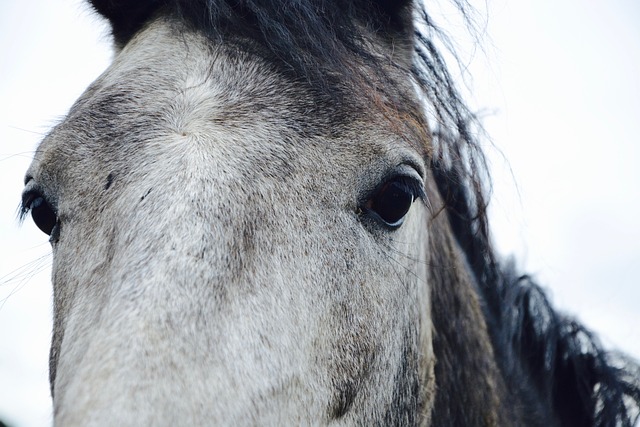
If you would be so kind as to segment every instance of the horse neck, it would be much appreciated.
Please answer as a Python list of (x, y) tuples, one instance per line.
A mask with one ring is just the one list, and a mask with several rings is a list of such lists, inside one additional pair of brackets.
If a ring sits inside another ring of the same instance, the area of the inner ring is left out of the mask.
[(462, 260), (461, 255), (450, 234), (446, 232), (444, 215), (441, 214), (433, 220), (430, 237), (430, 267), (432, 318), (434, 329), (434, 351), (436, 359), (435, 372), (437, 389), (432, 418), (433, 425), (495, 425), (498, 421), (500, 385), (493, 353), (478, 299), (472, 289), (472, 284)]
[(531, 387), (532, 380), (521, 361), (514, 360), (508, 348), (509, 343), (501, 340), (499, 326), (501, 313), (494, 313), (493, 307), (486, 301), (495, 295), (484, 295), (490, 291), (477, 283), (472, 269), (463, 250), (454, 236), (448, 216), (443, 209), (429, 224), (429, 270), (432, 322), (434, 330), (433, 349), (436, 360), (435, 367), (436, 391), (431, 420), (434, 426), (479, 426), (508, 425), (552, 427), (560, 424), (550, 405), (549, 399)]
[(452, 234), (446, 215), (442, 212), (431, 221), (429, 238), (431, 299), (434, 334), (436, 393), (431, 424), (441, 426), (524, 425), (520, 422), (512, 423), (520, 418), (507, 398), (505, 382), (501, 374), (491, 341), (487, 323), (482, 310), (481, 300), (469, 268), (461, 251)]

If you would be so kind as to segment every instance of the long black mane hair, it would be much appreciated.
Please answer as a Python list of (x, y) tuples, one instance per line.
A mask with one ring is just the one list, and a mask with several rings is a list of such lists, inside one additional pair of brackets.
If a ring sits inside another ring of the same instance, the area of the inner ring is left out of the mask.
[[(184, 21), (213, 39), (251, 40), (247, 48), (258, 45), (258, 52), (282, 72), (310, 86), (321, 97), (340, 102), (345, 81), (359, 80), (352, 61), (373, 64), (380, 60), (371, 53), (362, 37), (362, 28), (383, 32), (388, 39), (413, 41), (413, 62), (406, 67), (419, 86), (432, 114), (430, 126), (436, 149), (429, 161), (454, 234), (473, 273), (499, 367), (508, 387), (518, 390), (520, 399), (540, 402), (552, 410), (563, 425), (633, 426), (637, 420), (640, 407), (640, 370), (637, 364), (621, 355), (605, 351), (594, 336), (579, 323), (555, 311), (544, 293), (531, 277), (518, 274), (513, 267), (500, 262), (491, 244), (487, 215), (489, 176), (486, 163), (478, 142), (479, 124), (461, 97), (438, 46), (447, 46), (446, 34), (436, 25), (424, 6), (405, 0), (146, 0), (132, 2), (121, 0), (102, 1), (93, 0), (92, 6), (111, 21), (115, 42), (122, 47), (147, 21), (160, 14)], [(471, 9), (465, 0), (452, 0), (460, 14), (470, 23)], [(447, 319), (434, 318), (435, 329)], [(535, 385), (530, 388), (523, 387), (522, 382)], [(414, 25), (407, 27), (405, 21), (413, 21)], [(384, 78), (383, 66), (379, 75)]]

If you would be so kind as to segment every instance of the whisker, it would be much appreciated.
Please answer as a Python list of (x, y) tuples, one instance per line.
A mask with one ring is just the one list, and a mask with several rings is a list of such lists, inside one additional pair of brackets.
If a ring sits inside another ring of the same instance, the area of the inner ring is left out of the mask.
[(387, 249), (400, 256), (407, 259), (412, 262), (418, 264), (429, 265), (429, 259), (422, 259), (417, 256), (413, 256), (410, 254), (401, 251), (395, 248), (391, 243), (395, 243), (398, 245), (416, 247), (416, 245), (425, 244), (426, 246), (426, 242), (406, 242), (398, 239), (390, 238), (388, 243), (384, 243), (386, 248)]
[(2, 277), (0, 277), (0, 290), (14, 282), (17, 284), (8, 292), (6, 296), (0, 299), (0, 311), (9, 299), (9, 298), (24, 288), (32, 278), (44, 271), (50, 264), (51, 253), (47, 253), (13, 271), (8, 273)]
[(33, 150), (35, 151), (26, 151), (17, 153), (9, 154), (4, 154), (0, 155), (0, 162), (2, 162), (10, 160), (16, 158), (20, 158), (31, 159), (38, 154), (38, 150)]
[(8, 128), (16, 130), (23, 132), (32, 134), (37, 135), (42, 137), (46, 136), (47, 132), (40, 132), (27, 129), (12, 125), (7, 125), (7, 129)]
[[(400, 251), (395, 248), (390, 244), (384, 243), (385, 248), (390, 252), (396, 255), (400, 255), (400, 258), (403, 258), (407, 260), (412, 264), (423, 265), (428, 266), (429, 263), (427, 259), (423, 260)], [(408, 273), (412, 276), (421, 281), (423, 280), (415, 271), (406, 265), (404, 265), (397, 259), (389, 255), (386, 256), (395, 264), (401, 267)], [(398, 272), (396, 270), (396, 274), (398, 275), (399, 280), (402, 280)]]

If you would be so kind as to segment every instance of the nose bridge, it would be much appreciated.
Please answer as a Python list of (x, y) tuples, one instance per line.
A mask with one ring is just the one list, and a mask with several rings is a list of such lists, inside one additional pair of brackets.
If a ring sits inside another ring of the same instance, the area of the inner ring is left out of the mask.
[[(98, 189), (107, 195), (98, 197), (84, 209), (73, 208), (74, 214), (70, 221), (62, 224), (63, 236), (56, 250), (54, 278), (60, 306), (96, 312), (114, 310), (111, 316), (103, 313), (102, 318), (118, 319), (129, 309), (135, 314), (140, 314), (137, 305), (176, 306), (182, 293), (192, 292), (201, 283), (200, 292), (222, 287), (223, 282), (233, 276), (229, 254), (234, 246), (247, 208), (229, 188), (232, 180), (221, 175), (207, 176), (165, 162), (165, 167), (138, 171), (127, 176), (116, 169), (111, 187), (105, 191), (102, 186)], [(206, 297), (211, 299), (214, 295), (195, 295), (194, 302)], [(70, 299), (80, 300), (70, 304)], [(76, 242), (85, 242), (79, 247)], [(81, 250), (89, 246), (92, 250)]]
[[(193, 281), (211, 280), (229, 275), (224, 272), (230, 268), (228, 255), (234, 245), (246, 211), (250, 209), (249, 203), (240, 203), (239, 196), (231, 188), (234, 184), (223, 176), (197, 176), (198, 171), (184, 171), (185, 177), (175, 176), (175, 172), (169, 171), (170, 178), (149, 184), (149, 188), (140, 187), (141, 196), (135, 198), (137, 205), (129, 208), (129, 213), (123, 213), (123, 221), (118, 227), (114, 244), (121, 252), (114, 255), (112, 269), (116, 275), (123, 274), (120, 281), (133, 284), (143, 282), (150, 277), (175, 277), (178, 283)], [(193, 273), (187, 276), (183, 271)], [(227, 214), (233, 212), (233, 217)]]
[[(137, 414), (135, 424), (144, 424), (144, 417), (154, 420), (150, 425), (180, 417), (175, 423), (183, 425), (192, 413), (207, 412), (212, 420), (223, 420), (233, 409), (249, 407), (280, 388), (290, 387), (300, 396), (306, 393), (292, 377), (303, 371), (306, 361), (302, 349), (311, 347), (310, 338), (290, 319), (299, 309), (287, 295), (298, 291), (290, 288), (290, 278), (301, 271), (273, 273), (276, 258), (259, 230), (272, 229), (273, 213), (237, 187), (238, 176), (229, 175), (224, 177), (208, 177), (208, 189), (190, 190), (171, 185), (145, 192), (144, 200), (136, 195), (138, 206), (129, 206), (129, 215), (119, 219), (112, 244), (118, 247), (107, 271), (94, 275), (91, 283), (83, 283), (76, 307), (69, 320), (56, 405), (62, 408), (74, 408), (67, 419), (63, 413), (55, 420), (62, 425), (87, 425), (92, 416), (105, 416), (111, 413), (118, 422), (120, 414)], [(99, 311), (91, 296), (96, 287), (110, 287)], [(286, 411), (289, 403), (283, 400), (264, 412)], [(293, 339), (298, 345), (282, 354), (277, 343), (286, 343)], [(188, 403), (176, 401), (172, 396), (188, 392), (192, 399)], [(284, 239), (276, 226), (271, 234), (275, 242)], [(90, 325), (85, 321), (93, 315)], [(177, 192), (173, 200), (166, 199)]]
[[(171, 406), (169, 396), (174, 393), (188, 393), (189, 384), (202, 384), (189, 376), (201, 368), (224, 365), (217, 352), (223, 340), (227, 292), (235, 274), (231, 269), (229, 247), (235, 241), (234, 230), (211, 225), (207, 217), (184, 206), (173, 208), (166, 204), (157, 213), (155, 226), (134, 229), (137, 217), (121, 222), (112, 244), (118, 246), (107, 269), (96, 270), (88, 283), (78, 285), (73, 306), (67, 314), (56, 383), (56, 403), (58, 407), (73, 408), (72, 416), (83, 417), (88, 414), (110, 411), (135, 414), (141, 398)], [(74, 420), (62, 417), (56, 421), (75, 426)], [(77, 425), (86, 425), (87, 418), (78, 418)], [(189, 412), (189, 408), (174, 408), (177, 413)], [(153, 199), (151, 191), (145, 199), (151, 205)], [(96, 289), (101, 289), (102, 298), (96, 299)], [(213, 382), (211, 388), (222, 393)], [(195, 373), (205, 379), (206, 373)]]

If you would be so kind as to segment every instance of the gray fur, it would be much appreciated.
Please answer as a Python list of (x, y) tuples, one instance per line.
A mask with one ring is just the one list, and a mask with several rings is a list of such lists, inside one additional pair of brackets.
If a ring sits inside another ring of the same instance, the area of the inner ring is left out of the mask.
[(425, 162), (427, 145), (391, 131), (387, 118), (374, 110), (339, 128), (326, 129), (334, 112), (321, 109), (310, 92), (283, 77), (261, 61), (182, 29), (176, 38), (176, 24), (157, 19), (124, 48), (107, 71), (83, 95), (66, 118), (44, 141), (27, 175), (55, 205), (60, 223), (60, 237), (53, 241), (54, 260), (55, 320), (51, 367), (56, 425), (283, 425), (420, 423), (428, 420), (434, 387), (427, 263), (427, 205), (416, 200), (400, 230), (390, 232), (363, 219), (358, 202), (392, 171), (400, 169), (428, 181)]

